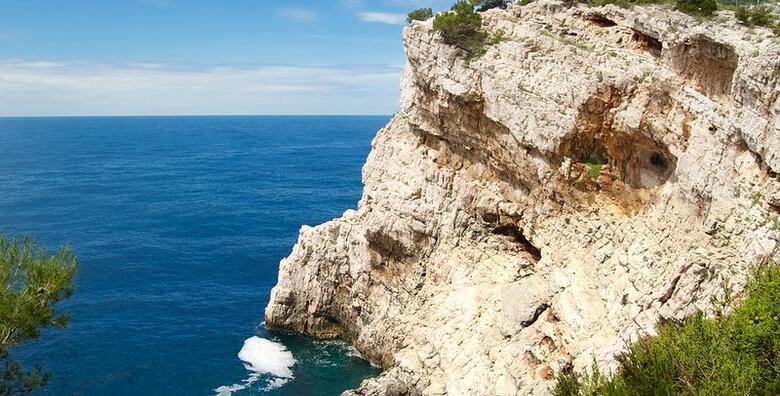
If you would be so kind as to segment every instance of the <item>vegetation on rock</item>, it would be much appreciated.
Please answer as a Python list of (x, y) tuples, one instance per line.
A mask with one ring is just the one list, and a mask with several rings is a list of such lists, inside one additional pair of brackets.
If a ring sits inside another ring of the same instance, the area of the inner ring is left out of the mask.
[(489, 42), (490, 45), (495, 45), (507, 39), (506, 32), (504, 29), (499, 29), (490, 37)]
[(769, 27), (774, 23), (774, 17), (766, 6), (749, 7), (743, 6), (738, 6), (735, 10), (735, 15), (739, 22), (750, 27), (754, 26)]
[(505, 9), (508, 4), (508, 0), (471, 0), (473, 6), (476, 7), (479, 12), (483, 12), (494, 8), (498, 8)]
[(704, 17), (710, 17), (718, 8), (717, 4), (715, 0), (676, 0), (675, 5), (675, 9), (693, 16)]
[(480, 56), (485, 52), (485, 46), (488, 41), (488, 35), (482, 28), (482, 20), (481, 15), (474, 10), (474, 7), (470, 0), (459, 0), (452, 7), (450, 12), (444, 12), (437, 15), (433, 23), (433, 28), (441, 34), (442, 39), (445, 44), (454, 46), (463, 51), (466, 55), (466, 59), (470, 60)]
[[(697, 17), (709, 17), (719, 8), (715, 0), (674, 0), (674, 9)], [(609, 4), (613, 4), (625, 8), (631, 8), (635, 6), (658, 4), (662, 5), (669, 4), (669, 0), (594, 0), (587, 3), (592, 6), (601, 6)]]
[(592, 181), (596, 182), (597, 181), (604, 164), (601, 163), (597, 161), (589, 161), (585, 163), (585, 164), (587, 168), (589, 177), (590, 177)]
[(594, 0), (587, 3), (591, 6), (601, 6), (609, 4), (613, 4), (625, 8), (632, 8), (633, 6), (642, 5), (657, 4), (663, 2), (660, 0)]
[[(715, 317), (710, 319), (699, 313), (680, 323), (665, 323), (658, 329), (658, 335), (642, 339), (632, 345), (628, 351), (617, 358), (620, 366), (614, 378), (608, 379), (594, 367), (592, 374), (578, 375), (569, 370), (559, 374), (554, 392), (558, 396), (627, 395), (780, 395), (780, 303), (780, 267), (767, 258), (755, 271), (747, 286), (744, 300), (731, 314), (725, 315), (722, 308)], [(729, 296), (723, 303), (724, 308), (733, 303)]]
[(412, 24), (412, 21), (424, 21), (429, 19), (433, 17), (433, 13), (431, 8), (420, 8), (410, 12), (407, 17), (407, 22)]
[(49, 327), (63, 328), (67, 323), (69, 318), (67, 314), (56, 312), (53, 305), (71, 295), (73, 291), (72, 281), (77, 267), (77, 261), (68, 247), (61, 248), (52, 256), (48, 256), (45, 250), (28, 239), (10, 241), (0, 235), (0, 395), (12, 395), (27, 394), (45, 384), (50, 376), (39, 367), (26, 372), (10, 355), (10, 350), (19, 344), (39, 337), (41, 329)]

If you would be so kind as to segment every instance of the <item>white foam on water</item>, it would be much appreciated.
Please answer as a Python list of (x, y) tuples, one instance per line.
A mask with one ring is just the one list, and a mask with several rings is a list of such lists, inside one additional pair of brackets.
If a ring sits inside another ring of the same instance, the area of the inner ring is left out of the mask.
[(262, 390), (265, 391), (269, 391), (280, 387), (289, 382), (289, 379), (285, 378), (277, 378), (270, 381), (269, 382)]
[(242, 383), (215, 388), (216, 396), (229, 396), (238, 391), (246, 389), (256, 382), (264, 375), (273, 376), (261, 390), (268, 391), (282, 386), (294, 378), (291, 368), (295, 365), (296, 361), (291, 353), (283, 344), (255, 336), (246, 340), (237, 357), (243, 361), (246, 369), (252, 372)]
[(270, 374), (276, 377), (292, 379), (293, 375), (291, 368), (297, 363), (292, 354), (283, 344), (279, 343), (255, 336), (245, 340), (244, 345), (237, 356), (244, 362), (247, 369), (258, 374)]

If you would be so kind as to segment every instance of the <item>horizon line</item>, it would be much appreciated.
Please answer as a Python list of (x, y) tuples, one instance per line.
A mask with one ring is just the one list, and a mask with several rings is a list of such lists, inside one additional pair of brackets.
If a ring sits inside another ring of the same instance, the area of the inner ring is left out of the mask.
[(118, 114), (114, 115), (110, 114), (86, 115), (0, 115), (0, 119), (21, 118), (137, 118), (146, 117), (144, 118), (157, 117), (161, 118), (170, 117), (170, 118), (177, 117), (368, 117), (391, 116), (396, 113), (390, 114)]

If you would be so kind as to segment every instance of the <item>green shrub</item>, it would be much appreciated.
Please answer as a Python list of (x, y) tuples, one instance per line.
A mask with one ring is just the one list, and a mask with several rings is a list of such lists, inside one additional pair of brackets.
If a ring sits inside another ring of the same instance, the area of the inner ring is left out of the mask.
[(506, 33), (505, 29), (501, 28), (502, 29), (499, 29), (490, 37), (489, 42), (490, 45), (495, 45), (502, 42), (506, 40)]
[(764, 27), (770, 26), (774, 20), (773, 16), (767, 7), (762, 6), (752, 8), (751, 20), (753, 25)]
[(483, 12), (493, 8), (497, 8), (506, 9), (507, 5), (507, 0), (471, 0), (472, 5), (477, 8), (478, 12)]
[(625, 8), (629, 9), (635, 6), (639, 5), (643, 5), (658, 4), (663, 3), (667, 0), (593, 0), (587, 3), (590, 6), (603, 6), (609, 4), (613, 4)]
[(717, 9), (717, 3), (713, 0), (676, 0), (675, 9), (693, 16), (702, 17), (710, 17)]
[(742, 6), (738, 6), (735, 10), (735, 16), (738, 21), (743, 24), (749, 26), (751, 26), (750, 15), (751, 14), (748, 7)]
[(767, 260), (754, 273), (747, 286), (744, 301), (728, 316), (719, 315), (711, 320), (700, 313), (680, 323), (666, 323), (660, 326), (657, 336), (642, 339), (632, 345), (626, 353), (618, 356), (619, 369), (613, 379), (607, 379), (595, 369), (592, 374), (579, 376), (569, 371), (560, 372), (554, 392), (556, 396), (630, 395), (780, 395), (780, 294), (780, 267)]
[(445, 44), (455, 46), (464, 52), (468, 61), (480, 56), (485, 52), (484, 48), (488, 41), (488, 35), (482, 28), (482, 20), (480, 14), (475, 11), (473, 6), (469, 0), (459, 0), (452, 7), (450, 12), (439, 13), (434, 20), (433, 28), (441, 34), (442, 39)]
[(420, 8), (409, 13), (407, 17), (407, 22), (410, 23), (413, 21), (424, 21), (429, 19), (434, 16), (431, 8)]
[(773, 27), (774, 17), (767, 7), (762, 6), (756, 7), (739, 6), (735, 10), (735, 15), (738, 21), (743, 24), (750, 27), (750, 26)]
[(585, 163), (585, 164), (588, 170), (588, 174), (589, 176), (594, 182), (597, 181), (604, 164), (601, 163), (596, 161), (589, 161)]

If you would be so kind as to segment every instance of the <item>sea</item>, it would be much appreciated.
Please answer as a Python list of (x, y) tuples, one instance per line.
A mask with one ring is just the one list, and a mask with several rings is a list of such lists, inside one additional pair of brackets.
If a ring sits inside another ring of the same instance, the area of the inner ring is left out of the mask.
[(39, 339), (13, 349), (13, 357), (28, 368), (40, 365), (52, 378), (36, 395), (274, 395), (317, 396), (336, 395), (379, 373), (347, 344), (267, 331), (262, 316), (277, 277), (279, 261), (291, 252), (301, 226), (321, 224), (356, 206), (361, 194), (361, 167), (369, 153), (372, 136), (389, 120), (390, 116), (284, 116), (210, 117), (88, 117), (0, 118), (0, 232), (9, 237), (29, 236), (52, 251), (68, 243), (79, 260), (75, 295), (57, 305), (57, 310), (71, 314), (71, 321), (65, 329), (45, 329)]

